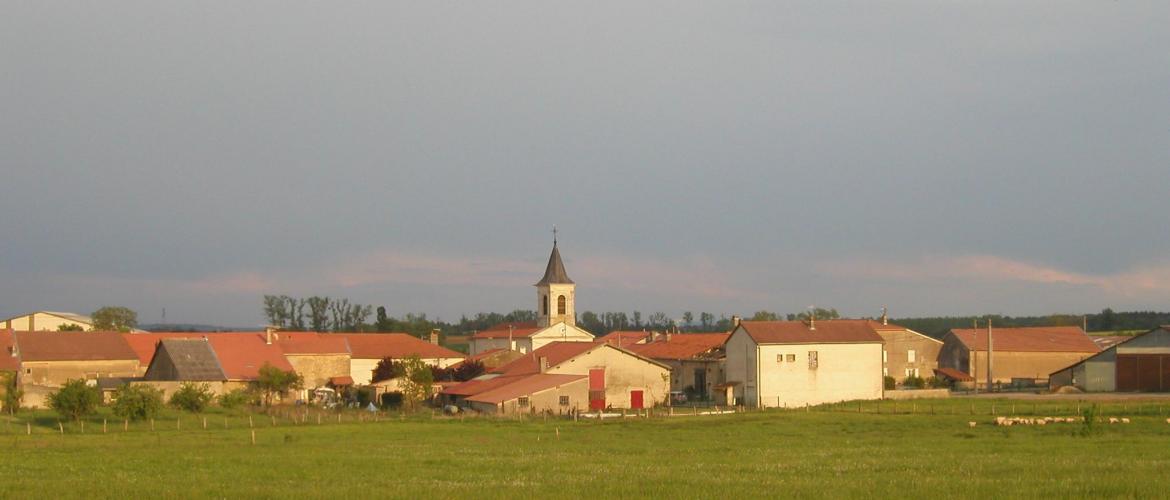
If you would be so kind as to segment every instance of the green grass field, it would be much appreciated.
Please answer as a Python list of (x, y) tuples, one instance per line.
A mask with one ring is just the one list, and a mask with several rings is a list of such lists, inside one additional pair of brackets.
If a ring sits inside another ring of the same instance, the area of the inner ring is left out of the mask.
[(848, 403), (821, 408), (722, 415), (593, 421), (432, 418), (429, 413), (401, 419), (395, 415), (356, 423), (352, 413), (339, 425), (334, 414), (325, 414), (320, 425), (312, 413), (305, 423), (254, 415), (256, 445), (252, 444), (246, 416), (231, 416), (225, 430), (223, 414), (209, 414), (206, 430), (200, 416), (185, 415), (178, 430), (173, 412), (155, 421), (133, 423), (128, 431), (111, 419), (104, 434), (101, 415), (88, 420), (83, 434), (78, 423), (65, 424), (62, 435), (51, 412), (24, 413), (0, 422), (1, 497), (209, 497), (232, 498), (300, 496), (451, 497), (620, 497), (812, 496), (821, 497), (1167, 497), (1170, 492), (1170, 401), (1101, 404), (1101, 416), (1129, 416), (1130, 425), (1103, 425), (1099, 434), (1082, 438), (1079, 424), (1000, 428), (990, 425), (992, 404), (998, 413), (1073, 414), (1077, 403), (955, 399), (899, 403), (896, 415), (892, 403)]

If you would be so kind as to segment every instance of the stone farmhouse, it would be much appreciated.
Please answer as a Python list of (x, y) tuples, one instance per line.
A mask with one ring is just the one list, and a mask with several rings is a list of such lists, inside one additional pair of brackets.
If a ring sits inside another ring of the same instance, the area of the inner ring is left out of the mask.
[(13, 350), (20, 363), (19, 381), (25, 392), (23, 405), (34, 408), (47, 406), (45, 397), (72, 379), (83, 379), (97, 386), (99, 378), (134, 377), (138, 375), (140, 359), (119, 333), (107, 332), (64, 332), (49, 334), (38, 332), (13, 332)]

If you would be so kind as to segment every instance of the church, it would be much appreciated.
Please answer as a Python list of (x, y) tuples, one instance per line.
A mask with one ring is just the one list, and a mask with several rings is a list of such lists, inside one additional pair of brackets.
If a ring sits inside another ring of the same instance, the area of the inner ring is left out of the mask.
[(473, 356), (489, 351), (499, 349), (515, 351), (524, 354), (531, 352), (552, 342), (591, 342), (595, 339), (592, 334), (576, 326), (575, 305), (575, 284), (568, 276), (554, 236), (554, 243), (543, 278), (535, 285), (537, 293), (537, 321), (525, 323), (504, 323), (474, 334), (471, 339), (470, 350)]

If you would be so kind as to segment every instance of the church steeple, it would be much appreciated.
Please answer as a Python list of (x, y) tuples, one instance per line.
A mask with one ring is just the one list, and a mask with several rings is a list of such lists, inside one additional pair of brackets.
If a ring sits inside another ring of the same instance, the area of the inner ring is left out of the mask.
[(538, 286), (553, 284), (575, 284), (567, 275), (555, 238), (554, 245), (543, 278), (535, 285)]
[(575, 284), (567, 275), (557, 244), (555, 226), (554, 229), (554, 243), (543, 278), (536, 284), (538, 295), (538, 326), (545, 327), (561, 322), (571, 325), (575, 325), (575, 311), (574, 304)]

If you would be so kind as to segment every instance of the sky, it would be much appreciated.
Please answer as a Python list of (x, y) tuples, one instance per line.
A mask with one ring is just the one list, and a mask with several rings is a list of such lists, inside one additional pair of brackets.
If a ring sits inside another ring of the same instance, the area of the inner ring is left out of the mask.
[(854, 316), (876, 316), (884, 304), (894, 316), (1079, 313), (1103, 310), (1170, 309), (1170, 28), (1170, 1), (936, 1), (684, 2), (3, 2), (0, 44), (0, 317), (44, 309), (88, 313), (104, 305), (130, 306), (144, 323), (166, 321), (244, 326), (263, 325), (262, 295), (327, 295), (448, 320), (478, 312), (536, 308), (535, 288), (549, 255), (554, 224), (569, 275), (577, 284), (577, 310), (751, 315), (754, 311), (798, 312), (813, 304)]

